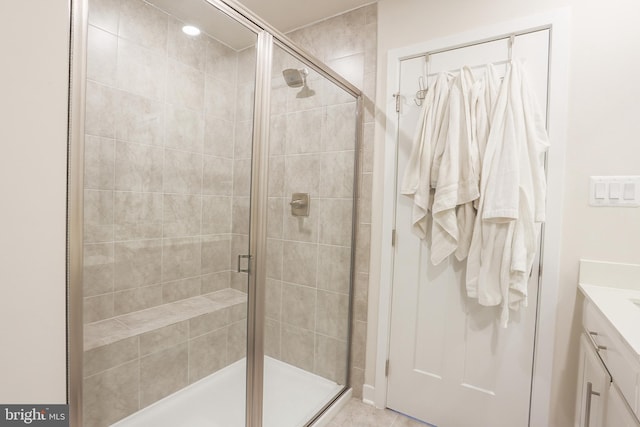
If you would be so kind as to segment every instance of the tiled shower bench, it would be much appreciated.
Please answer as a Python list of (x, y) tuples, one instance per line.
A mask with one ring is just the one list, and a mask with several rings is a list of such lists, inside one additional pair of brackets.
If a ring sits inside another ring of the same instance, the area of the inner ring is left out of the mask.
[(84, 417), (86, 427), (107, 426), (204, 377), (244, 357), (246, 341), (246, 293), (232, 289), (224, 289), (219, 291), (178, 301), (88, 324), (84, 328)]

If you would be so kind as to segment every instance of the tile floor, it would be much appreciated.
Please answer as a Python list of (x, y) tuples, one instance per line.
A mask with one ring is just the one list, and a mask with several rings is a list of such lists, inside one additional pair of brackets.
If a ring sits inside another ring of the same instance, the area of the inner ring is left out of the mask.
[(417, 421), (387, 409), (377, 409), (372, 406), (363, 403), (358, 399), (351, 399), (345, 406), (326, 427), (429, 427), (429, 425)]

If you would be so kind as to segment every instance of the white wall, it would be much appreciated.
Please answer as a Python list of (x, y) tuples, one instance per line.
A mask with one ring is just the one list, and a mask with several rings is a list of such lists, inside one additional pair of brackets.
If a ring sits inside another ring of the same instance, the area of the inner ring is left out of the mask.
[[(436, 0), (380, 0), (378, 16), (378, 109), (374, 166), (372, 266), (380, 265), (379, 254), (380, 238), (376, 224), (380, 225), (383, 151), (384, 137), (383, 133), (385, 102), (390, 94), (386, 87), (387, 52), (391, 49), (450, 35), (566, 6), (571, 6), (570, 87), (566, 88), (569, 94), (569, 117), (565, 181), (564, 226), (562, 242), (545, 242), (546, 245), (561, 245), (561, 264), (554, 361), (554, 380), (551, 391), (551, 427), (572, 426), (577, 364), (578, 331), (580, 326), (579, 310), (575, 309), (579, 258), (640, 263), (640, 209), (626, 208), (592, 208), (588, 206), (588, 175), (627, 174), (640, 175), (640, 143), (636, 140), (640, 130), (640, 82), (635, 78), (640, 67), (640, 31), (637, 22), (640, 17), (640, 3), (635, 0), (614, 0), (607, 2), (592, 0), (541, 0), (534, 2), (519, 0), (440, 1)], [(371, 271), (366, 383), (374, 385), (376, 317), (379, 275)]]
[(0, 50), (4, 58), (0, 72), (0, 293), (0, 403), (66, 403), (65, 282), (66, 192), (69, 11), (69, 0), (0, 1)]

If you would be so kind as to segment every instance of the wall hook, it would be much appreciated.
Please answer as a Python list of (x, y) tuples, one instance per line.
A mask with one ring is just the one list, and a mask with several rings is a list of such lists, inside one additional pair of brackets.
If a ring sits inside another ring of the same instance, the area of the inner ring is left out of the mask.
[(513, 34), (509, 36), (508, 47), (508, 57), (509, 61), (512, 61), (512, 55), (513, 47), (515, 39), (515, 34), (514, 36)]
[(424, 77), (420, 75), (419, 80), (419, 89), (416, 93), (414, 101), (417, 106), (422, 106), (423, 101), (425, 98), (429, 88), (425, 88)]

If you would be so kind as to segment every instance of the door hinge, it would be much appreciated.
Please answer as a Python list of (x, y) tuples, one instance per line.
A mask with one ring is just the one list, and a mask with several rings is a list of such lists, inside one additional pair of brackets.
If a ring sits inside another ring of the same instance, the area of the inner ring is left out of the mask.
[(395, 106), (396, 112), (400, 113), (400, 94), (399, 92), (395, 94), (393, 94), (393, 95), (395, 99)]
[(542, 262), (539, 262), (538, 281), (540, 281), (543, 273), (543, 267)]
[(385, 377), (388, 377), (389, 375), (389, 369), (390, 363), (389, 359), (387, 359), (385, 365)]
[[(538, 276), (537, 280), (540, 281), (542, 274), (542, 264), (543, 263), (539, 262), (538, 267), (538, 273), (537, 271)], [(532, 267), (530, 271), (529, 279), (532, 277), (533, 273), (533, 268), (535, 267)]]
[(393, 229), (392, 231), (391, 242), (392, 246), (394, 246), (395, 248), (396, 236), (396, 229)]

